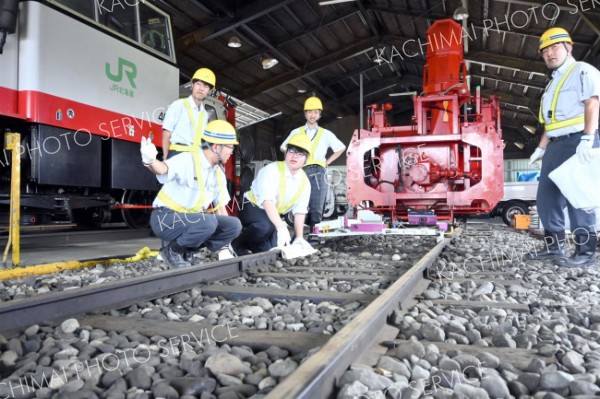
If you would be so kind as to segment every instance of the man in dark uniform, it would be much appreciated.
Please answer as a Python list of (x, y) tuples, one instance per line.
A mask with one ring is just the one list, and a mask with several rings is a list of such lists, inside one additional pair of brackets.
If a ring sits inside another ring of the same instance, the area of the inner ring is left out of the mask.
[[(598, 146), (598, 123), (600, 103), (600, 71), (585, 62), (576, 62), (572, 55), (572, 40), (566, 30), (555, 26), (547, 31), (540, 37), (539, 51), (547, 67), (552, 70), (552, 78), (542, 97), (539, 118), (545, 129), (538, 147), (530, 157), (530, 164), (543, 160), (537, 195), (537, 207), (544, 230), (545, 247), (528, 255), (529, 259), (537, 260), (552, 259), (559, 265), (565, 267), (582, 267), (594, 264), (597, 241), (597, 230), (595, 224), (595, 215), (573, 207), (547, 175), (575, 154), (583, 162), (589, 162), (592, 157), (592, 148)], [(564, 250), (565, 234), (565, 223), (563, 209), (567, 206), (576, 251), (566, 259)]]

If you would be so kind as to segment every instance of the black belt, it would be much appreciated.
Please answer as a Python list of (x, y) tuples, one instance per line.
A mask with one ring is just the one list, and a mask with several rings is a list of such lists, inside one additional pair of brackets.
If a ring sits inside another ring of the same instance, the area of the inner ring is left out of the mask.
[(572, 137), (581, 137), (583, 134), (583, 132), (576, 132), (578, 133), (573, 133), (565, 134), (561, 136), (553, 137), (548, 137), (548, 141), (549, 140), (554, 143), (558, 141), (560, 141), (568, 139)]
[(304, 166), (303, 169), (308, 169), (318, 167), (316, 168), (326, 169), (322, 166), (317, 164), (312, 164), (310, 165)]
[(549, 137), (549, 141), (552, 142), (556, 142), (560, 141), (573, 137), (580, 137), (585, 133), (581, 132), (575, 132), (577, 133), (572, 133), (560, 136), (554, 137)]

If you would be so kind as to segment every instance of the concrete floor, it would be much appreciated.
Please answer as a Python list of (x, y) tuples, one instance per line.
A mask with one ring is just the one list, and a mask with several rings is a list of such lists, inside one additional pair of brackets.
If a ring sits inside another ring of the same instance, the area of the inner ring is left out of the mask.
[[(158, 250), (162, 244), (158, 238), (150, 236), (149, 230), (133, 230), (123, 229), (121, 230), (98, 231), (94, 232), (77, 231), (31, 234), (24, 234), (21, 240), (19, 266), (28, 266), (77, 260), (86, 260), (104, 258), (122, 258), (134, 255), (143, 248), (147, 247), (152, 250)], [(8, 253), (6, 265), (0, 263), (0, 268), (13, 268), (12, 253)], [(7, 237), (0, 237), (0, 244), (3, 253), (6, 246)]]

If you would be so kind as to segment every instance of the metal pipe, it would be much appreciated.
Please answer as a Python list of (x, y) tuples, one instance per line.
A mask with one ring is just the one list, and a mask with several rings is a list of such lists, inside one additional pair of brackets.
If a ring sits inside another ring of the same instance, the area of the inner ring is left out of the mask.
[(361, 72), (359, 75), (359, 105), (360, 109), (359, 118), (359, 125), (358, 138), (360, 141), (360, 132), (364, 125), (364, 118), (363, 111), (364, 107), (363, 100), (363, 75)]

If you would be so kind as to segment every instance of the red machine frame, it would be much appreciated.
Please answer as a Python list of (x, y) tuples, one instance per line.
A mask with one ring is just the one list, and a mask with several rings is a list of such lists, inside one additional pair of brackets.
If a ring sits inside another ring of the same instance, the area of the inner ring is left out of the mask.
[(475, 96), (471, 96), (467, 81), (467, 71), (463, 56), (461, 26), (451, 19), (437, 20), (427, 32), (428, 49), (423, 79), (423, 92), (422, 96), (413, 95), (414, 111), (411, 124), (406, 126), (391, 126), (385, 114), (393, 105), (368, 105), (368, 130), (355, 131), (347, 152), (348, 199), (356, 207), (390, 215), (393, 220), (415, 213), (422, 215), (435, 213), (437, 218), (453, 220), (456, 214), (478, 214), (490, 212), (503, 195), (503, 148), (499, 100), (494, 95), (484, 100), (478, 87)]

